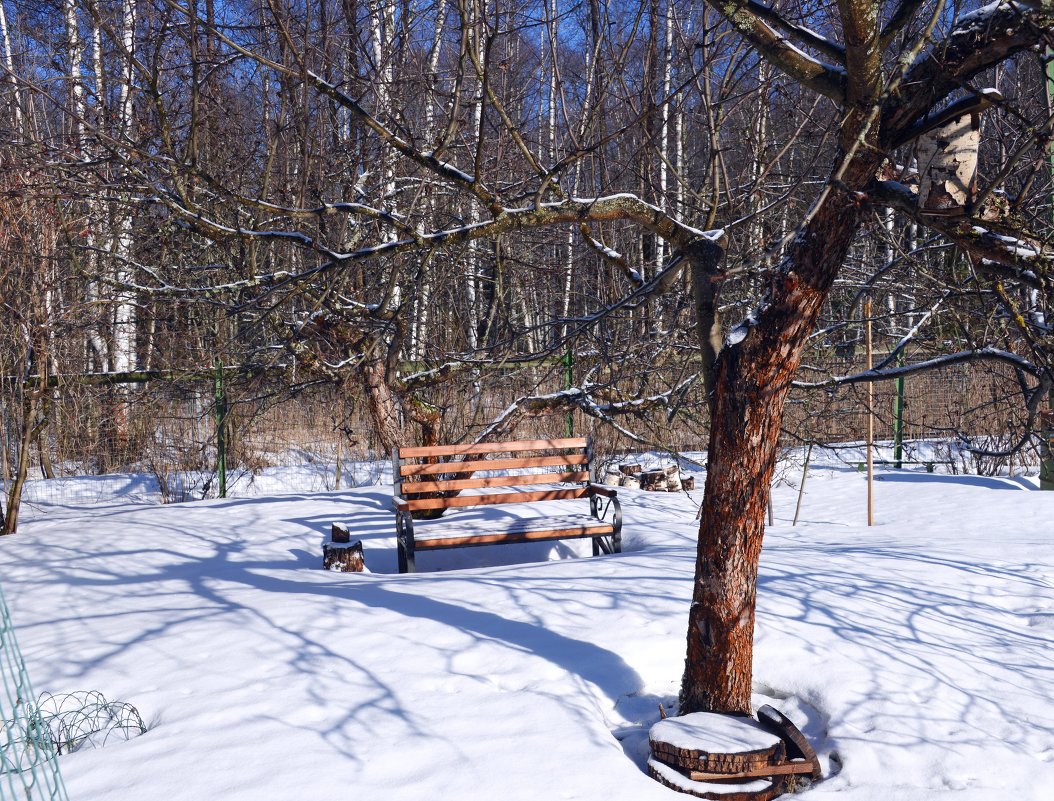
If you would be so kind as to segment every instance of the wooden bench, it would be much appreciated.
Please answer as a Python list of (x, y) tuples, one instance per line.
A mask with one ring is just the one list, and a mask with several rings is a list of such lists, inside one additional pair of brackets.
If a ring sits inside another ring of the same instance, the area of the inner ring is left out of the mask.
[[(593, 539), (593, 555), (621, 552), (622, 514), (615, 489), (591, 483), (591, 446), (588, 437), (396, 449), (393, 455), (394, 495), (399, 573), (414, 572), (416, 551), (589, 537)], [(506, 520), (458, 521), (457, 516), (415, 527), (414, 512), (498, 504), (531, 504), (570, 499), (589, 499), (589, 513), (558, 514)], [(527, 489), (521, 488), (553, 484), (562, 486)], [(484, 492), (460, 494), (465, 490)]]

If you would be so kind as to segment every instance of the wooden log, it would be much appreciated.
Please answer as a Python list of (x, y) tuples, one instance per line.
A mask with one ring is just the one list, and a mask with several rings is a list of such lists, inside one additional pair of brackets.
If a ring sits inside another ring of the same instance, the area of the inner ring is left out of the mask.
[(784, 793), (786, 784), (786, 777), (779, 776), (769, 779), (756, 779), (737, 782), (701, 782), (695, 781), (677, 770), (654, 759), (648, 761), (648, 771), (650, 776), (665, 786), (682, 793), (715, 801), (771, 801)]
[(749, 717), (708, 713), (696, 713), (684, 716), (667, 718), (656, 723), (648, 732), (653, 758), (686, 772), (693, 770), (706, 773), (734, 774), (763, 769), (784, 762), (786, 757), (786, 746), (781, 736)]
[(636, 476), (632, 475), (624, 475), (620, 481), (620, 486), (632, 489), (639, 489), (641, 485), (640, 479)]
[(687, 491), (691, 491), (695, 490), (696, 480), (694, 476), (686, 476), (681, 478), (681, 482), (682, 490)]
[(605, 472), (604, 479), (604, 484), (611, 486), (620, 486), (623, 475), (620, 470), (609, 469)]
[(642, 466), (637, 463), (632, 464), (624, 464), (619, 466), (619, 470), (626, 475), (636, 475), (642, 473)]
[(694, 781), (739, 781), (748, 779), (795, 775), (811, 775), (813, 771), (812, 765), (808, 762), (799, 761), (780, 764), (732, 775), (715, 773), (708, 773), (697, 771), (691, 771), (686, 775)]
[(323, 568), (336, 572), (364, 572), (365, 566), (362, 542), (360, 540), (353, 543), (329, 542), (323, 544)]
[(641, 472), (640, 476), (641, 488), (650, 491), (665, 491), (667, 478), (665, 471), (661, 470)]
[(334, 522), (331, 527), (331, 541), (334, 543), (350, 543), (350, 533), (346, 524)]

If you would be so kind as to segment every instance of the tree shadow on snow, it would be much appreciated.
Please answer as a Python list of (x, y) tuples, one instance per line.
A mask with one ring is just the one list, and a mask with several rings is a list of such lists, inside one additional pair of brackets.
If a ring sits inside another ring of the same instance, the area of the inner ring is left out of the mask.
[[(394, 532), (388, 494), (369, 492), (319, 495), (330, 508), (315, 515), (275, 520), (267, 505), (296, 499), (234, 499), (167, 509), (129, 509), (105, 513), (112, 538), (48, 537), (46, 559), (30, 549), (21, 558), (25, 584), (68, 587), (72, 597), (92, 597), (91, 606), (55, 605), (52, 618), (29, 628), (63, 632), (62, 678), (72, 686), (108, 666), (133, 664), (145, 654), (163, 653), (171, 675), (142, 676), (143, 683), (168, 683), (187, 670), (210, 671), (211, 653), (240, 650), (245, 672), (223, 702), (237, 705), (245, 686), (270, 687), (283, 676), (308, 680), (307, 695), (319, 718), (297, 714), (276, 724), (315, 731), (332, 750), (358, 760), (356, 743), (382, 719), (397, 721), (405, 738), (432, 737), (431, 722), (413, 712), (422, 692), (443, 692), (442, 683), (425, 690), (410, 679), (393, 680), (385, 665), (371, 656), (370, 643), (407, 637), (408, 650), (436, 662), (438, 675), (492, 681), (482, 668), (473, 668), (471, 654), (486, 652), (491, 661), (504, 650), (513, 658), (536, 657), (556, 670), (554, 681), (503, 685), (496, 690), (545, 696), (581, 717), (580, 698), (567, 695), (560, 674), (594, 687), (593, 695), (613, 701), (642, 688), (642, 678), (617, 652), (575, 636), (583, 614), (617, 613), (625, 606), (666, 608), (670, 597), (624, 596), (625, 578), (613, 587), (597, 559), (598, 575), (566, 581), (542, 571), (460, 576), (456, 574), (401, 576), (329, 574), (321, 571), (321, 552), (304, 548), (304, 529), (323, 537), (332, 520), (346, 519), (363, 541), (388, 542), (394, 562)], [(215, 632), (238, 630), (238, 641), (215, 643)], [(487, 607), (498, 597), (505, 598), (504, 614)], [(253, 593), (287, 597), (276, 603)], [(181, 643), (177, 653), (169, 653), (172, 642)]]

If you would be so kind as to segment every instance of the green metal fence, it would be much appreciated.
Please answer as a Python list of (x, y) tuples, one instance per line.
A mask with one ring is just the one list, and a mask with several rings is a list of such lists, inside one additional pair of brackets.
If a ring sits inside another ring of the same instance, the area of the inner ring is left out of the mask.
[(42, 720), (23, 660), (16, 641), (8, 606), (0, 589), (0, 697), (0, 801), (69, 801), (57, 765), (57, 757), (48, 728)]

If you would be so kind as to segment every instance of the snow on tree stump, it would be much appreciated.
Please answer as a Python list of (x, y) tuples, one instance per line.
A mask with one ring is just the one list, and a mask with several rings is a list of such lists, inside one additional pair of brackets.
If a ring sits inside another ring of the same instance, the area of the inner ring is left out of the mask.
[(659, 782), (675, 790), (701, 798), (728, 801), (768, 801), (786, 792), (788, 776), (808, 775), (815, 780), (820, 777), (819, 764), (815, 754), (802, 734), (790, 721), (775, 710), (766, 706), (759, 710), (759, 721), (748, 717), (709, 713), (697, 713), (662, 720), (654, 725), (649, 734), (652, 756), (648, 763), (649, 774)]
[(346, 525), (335, 522), (332, 526), (330, 541), (323, 544), (323, 568), (336, 572), (363, 572), (365, 568), (363, 547), (361, 540), (350, 543), (350, 533)]

